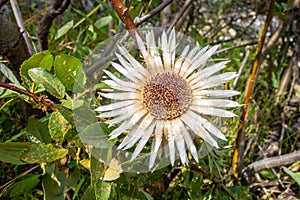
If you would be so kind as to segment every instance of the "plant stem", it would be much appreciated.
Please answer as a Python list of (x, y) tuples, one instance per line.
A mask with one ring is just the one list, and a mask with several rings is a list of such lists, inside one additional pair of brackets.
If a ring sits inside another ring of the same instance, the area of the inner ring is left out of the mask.
[(121, 1), (117, 0), (109, 0), (112, 6), (119, 16), (122, 22), (124, 23), (125, 27), (129, 32), (133, 39), (134, 38), (135, 40), (135, 34), (138, 33), (137, 28), (135, 24), (129, 14), (128, 9)]
[(248, 115), (248, 109), (250, 100), (254, 87), (258, 72), (259, 66), (261, 59), (261, 55), (266, 36), (270, 22), (272, 18), (272, 13), (274, 8), (275, 2), (275, 0), (271, 0), (271, 2), (268, 11), (267, 16), (262, 32), (261, 36), (258, 42), (258, 48), (257, 46), (256, 56), (255, 60), (253, 64), (252, 71), (248, 80), (247, 85), (245, 91), (245, 97), (242, 112), (240, 118), (240, 122), (238, 126), (236, 143), (235, 146), (233, 160), (233, 173), (235, 178), (238, 179), (240, 175), (241, 177), (241, 173), (243, 166), (243, 158), (245, 142), (245, 126)]
[(9, 84), (8, 83), (0, 82), (0, 87), (6, 88), (17, 92), (21, 94), (23, 94), (27, 95), (27, 96), (32, 98), (37, 102), (38, 102), (42, 103), (45, 107), (49, 108), (53, 111), (56, 111), (57, 109), (53, 102), (51, 100), (40, 97), (31, 92), (28, 91)]

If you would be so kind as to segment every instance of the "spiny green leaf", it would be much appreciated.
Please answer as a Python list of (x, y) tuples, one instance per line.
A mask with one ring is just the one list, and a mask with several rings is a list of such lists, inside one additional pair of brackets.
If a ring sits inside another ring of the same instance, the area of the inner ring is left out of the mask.
[(110, 183), (103, 181), (102, 180), (102, 179), (104, 175), (104, 171), (103, 164), (99, 162), (96, 158), (92, 157), (91, 162), (91, 184), (95, 195), (95, 199), (100, 200), (105, 200), (109, 199), (111, 191), (111, 183)]
[(39, 84), (42, 84), (49, 93), (54, 96), (60, 99), (64, 98), (65, 94), (65, 88), (59, 79), (58, 79), (44, 69), (42, 68), (33, 68), (28, 71), (28, 73), (32, 80)]
[(84, 101), (79, 99), (75, 100), (73, 99), (70, 99), (66, 100), (61, 100), (62, 104), (63, 107), (64, 105), (64, 107), (69, 109), (72, 110), (79, 108), (80, 108), (82, 105), (83, 107)]
[(95, 123), (88, 126), (81, 132), (80, 137), (82, 141), (83, 142), (87, 144), (94, 146), (92, 147), (103, 148), (108, 148), (112, 146), (112, 143), (108, 138), (100, 126), (99, 123)]

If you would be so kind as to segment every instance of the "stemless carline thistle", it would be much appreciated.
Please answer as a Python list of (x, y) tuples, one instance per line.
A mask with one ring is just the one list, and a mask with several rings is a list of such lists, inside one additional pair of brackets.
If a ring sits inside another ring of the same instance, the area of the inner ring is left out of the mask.
[(126, 78), (124, 79), (118, 78), (109, 71), (104, 70), (109, 79), (103, 81), (115, 91), (111, 93), (100, 93), (100, 96), (117, 101), (111, 104), (100, 106), (94, 110), (102, 113), (96, 117), (103, 118), (111, 118), (106, 122), (111, 126), (119, 123), (119, 126), (110, 133), (110, 140), (119, 136), (126, 130), (128, 133), (117, 149), (128, 149), (137, 144), (130, 160), (135, 159), (140, 153), (151, 137), (152, 144), (149, 162), (149, 170), (153, 167), (156, 157), (164, 139), (167, 140), (170, 163), (174, 165), (176, 154), (179, 155), (180, 159), (183, 164), (188, 164), (187, 149), (198, 163), (198, 153), (193, 141), (194, 136), (198, 136), (214, 147), (218, 147), (217, 138), (226, 140), (224, 134), (210, 121), (208, 116), (229, 117), (235, 116), (235, 114), (222, 108), (235, 107), (240, 104), (226, 99), (240, 93), (233, 90), (228, 90), (214, 89), (218, 86), (238, 76), (235, 72), (230, 72), (219, 74), (219, 71), (225, 68), (228, 61), (219, 62), (210, 66), (206, 66), (207, 61), (217, 51), (218, 46), (213, 46), (210, 50), (207, 46), (201, 49), (197, 47), (190, 50), (188, 45), (185, 47), (179, 56), (176, 56), (176, 34), (173, 29), (168, 36), (164, 31), (157, 42), (153, 31), (146, 32), (146, 44), (137, 33), (136, 40), (139, 49), (144, 60), (144, 64), (140, 62), (133, 57), (123, 45), (118, 46), (119, 53), (115, 53), (119, 63), (112, 62), (113, 68)]

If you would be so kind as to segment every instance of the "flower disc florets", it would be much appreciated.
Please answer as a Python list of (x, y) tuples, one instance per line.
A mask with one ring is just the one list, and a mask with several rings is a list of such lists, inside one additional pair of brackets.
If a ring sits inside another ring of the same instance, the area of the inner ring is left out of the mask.
[(187, 82), (178, 75), (170, 72), (164, 73), (159, 73), (152, 77), (143, 88), (142, 97), (143, 95), (143, 102), (150, 113), (157, 119), (161, 119), (166, 120), (173, 119), (182, 115), (188, 108), (191, 102), (192, 98), (192, 92)]
[(107, 119), (108, 125), (119, 125), (109, 135), (111, 140), (122, 135), (123, 139), (117, 149), (124, 150), (135, 147), (130, 160), (135, 159), (142, 151), (149, 141), (151, 145), (151, 150), (149, 158), (149, 170), (153, 167), (162, 147), (167, 147), (164, 155), (168, 156), (173, 166), (177, 154), (184, 165), (188, 163), (187, 150), (195, 160), (199, 160), (198, 152), (193, 140), (201, 138), (213, 147), (218, 147), (217, 139), (227, 140), (225, 136), (210, 120), (210, 116), (223, 117), (232, 117), (236, 115), (225, 108), (238, 107), (239, 103), (226, 99), (240, 93), (232, 90), (221, 90), (215, 88), (238, 76), (235, 72), (219, 73), (225, 68), (228, 60), (207, 66), (207, 62), (216, 51), (218, 46), (200, 48), (196, 47), (192, 48), (188, 45), (178, 48), (183, 40), (176, 41), (177, 35), (173, 29), (168, 35), (164, 30), (157, 38), (153, 31), (148, 31), (145, 36), (145, 41), (136, 33), (136, 41), (140, 53), (143, 58), (141, 62), (132, 56), (124, 46), (119, 45), (116, 55), (118, 62), (112, 62), (112, 67), (121, 74), (123, 78), (116, 77), (112, 72), (104, 70), (108, 78), (103, 81), (115, 91), (111, 93), (99, 93), (103, 97), (111, 99), (113, 103), (98, 107), (96, 111), (101, 112), (98, 117)]

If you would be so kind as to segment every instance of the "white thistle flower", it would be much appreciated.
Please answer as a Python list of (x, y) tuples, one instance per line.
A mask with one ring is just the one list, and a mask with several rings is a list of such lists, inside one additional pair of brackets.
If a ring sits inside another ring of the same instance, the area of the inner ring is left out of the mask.
[(130, 160), (135, 159), (140, 153), (148, 141), (152, 139), (152, 146), (150, 154), (149, 169), (153, 167), (156, 157), (164, 139), (168, 141), (169, 158), (172, 165), (174, 165), (176, 154), (179, 156), (183, 164), (188, 164), (187, 149), (198, 163), (198, 153), (193, 141), (194, 136), (198, 136), (214, 147), (218, 147), (216, 139), (226, 140), (225, 136), (209, 121), (207, 116), (230, 117), (236, 116), (232, 112), (222, 109), (222, 106), (226, 108), (239, 106), (239, 104), (225, 98), (240, 94), (236, 91), (215, 89), (215, 87), (220, 85), (238, 76), (235, 72), (229, 72), (221, 74), (215, 74), (225, 68), (228, 61), (220, 62), (209, 66), (205, 66), (207, 61), (217, 50), (218, 46), (213, 46), (210, 50), (207, 46), (201, 49), (195, 48), (189, 51), (189, 46), (185, 47), (180, 56), (176, 57), (175, 53), (176, 47), (176, 34), (173, 29), (168, 37), (164, 31), (156, 44), (153, 30), (146, 33), (146, 46), (140, 36), (136, 34), (136, 40), (140, 51), (144, 59), (145, 64), (140, 63), (130, 54), (126, 48), (120, 45), (118, 48), (120, 54), (116, 53), (118, 59), (120, 64), (113, 62), (112, 65), (116, 70), (126, 78), (126, 80), (119, 79), (106, 69), (105, 72), (110, 79), (103, 81), (116, 91), (112, 93), (100, 93), (101, 96), (107, 98), (118, 101), (111, 104), (98, 107), (95, 110), (102, 113), (96, 117), (103, 118), (111, 118), (106, 122), (111, 126), (119, 123), (119, 126), (110, 133), (110, 140), (119, 136), (125, 131), (129, 131), (126, 136), (117, 149), (128, 149), (137, 144)]

